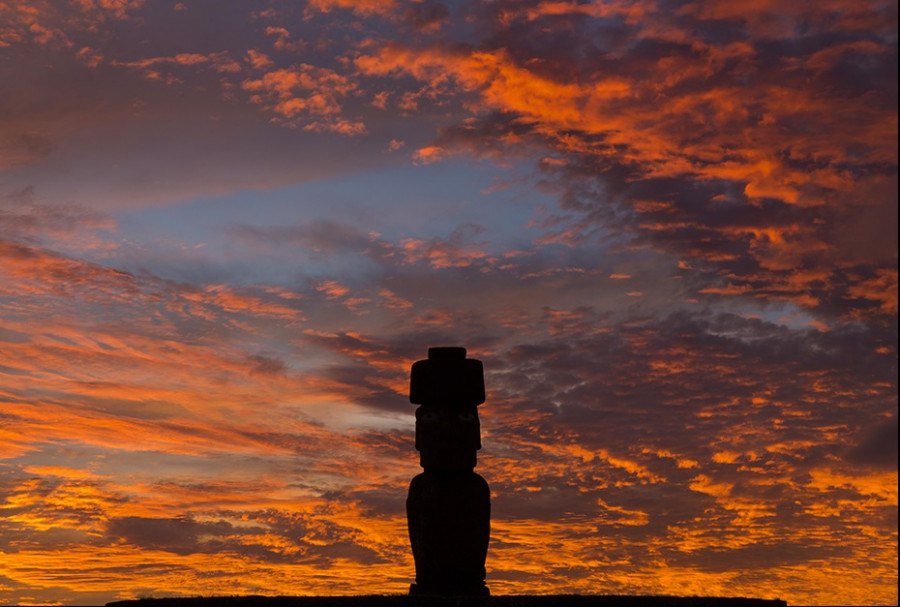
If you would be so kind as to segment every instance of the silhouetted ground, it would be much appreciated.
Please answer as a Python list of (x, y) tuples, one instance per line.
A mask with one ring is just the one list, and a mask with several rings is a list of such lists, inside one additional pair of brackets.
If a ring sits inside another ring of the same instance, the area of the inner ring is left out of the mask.
[(310, 597), (276, 597), (254, 596), (180, 598), (141, 599), (108, 603), (107, 607), (428, 607), (629, 607), (649, 606), (670, 607), (786, 607), (786, 601), (742, 598), (651, 596), (569, 595), (545, 595), (535, 596), (523, 595), (479, 597), (444, 597), (393, 595)]

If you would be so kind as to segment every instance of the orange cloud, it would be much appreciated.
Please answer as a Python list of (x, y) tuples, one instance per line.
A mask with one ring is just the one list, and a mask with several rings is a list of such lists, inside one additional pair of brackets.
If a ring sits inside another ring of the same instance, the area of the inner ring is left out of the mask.
[(335, 9), (350, 10), (361, 15), (387, 15), (392, 13), (397, 5), (396, 0), (309, 0), (307, 10), (312, 11), (329, 12)]
[(246, 54), (248, 61), (254, 69), (258, 69), (260, 70), (272, 67), (274, 64), (270, 58), (266, 54), (253, 49), (249, 49)]
[(420, 164), (430, 164), (438, 161), (449, 154), (447, 150), (439, 146), (426, 146), (416, 151), (413, 157), (416, 162)]
[(127, 13), (140, 7), (144, 4), (144, 0), (75, 0), (75, 4), (84, 11), (90, 13), (101, 13), (110, 14), (117, 18), (121, 18), (125, 17)]
[(436, 269), (460, 267), (468, 267), (480, 262), (491, 260), (492, 256), (487, 252), (479, 248), (479, 244), (466, 245), (435, 239), (427, 241), (418, 239), (406, 238), (399, 243), (405, 262), (412, 265), (423, 260)]
[(316, 286), (316, 289), (326, 294), (329, 299), (335, 299), (340, 298), (346, 295), (350, 292), (349, 288), (342, 285), (333, 280), (328, 280), (322, 282)]
[(244, 90), (253, 93), (251, 100), (274, 112), (280, 121), (292, 126), (303, 124), (305, 129), (316, 131), (328, 131), (346, 135), (357, 135), (365, 132), (365, 125), (361, 122), (339, 116), (342, 110), (340, 100), (356, 89), (357, 85), (346, 77), (326, 68), (320, 68), (307, 64), (300, 64), (287, 68), (268, 71), (259, 78), (245, 80), (241, 85)]
[[(691, 45), (692, 53), (665, 57), (634, 76), (598, 70), (577, 79), (543, 67), (539, 60), (528, 62), (503, 49), (434, 46), (413, 48), (394, 43), (355, 59), (360, 72), (374, 76), (411, 75), (435, 93), (463, 92), (476, 98), (468, 106), (476, 111), (508, 112), (561, 149), (639, 168), (646, 178), (689, 176), (700, 181), (728, 180), (743, 184), (743, 192), (751, 200), (776, 199), (788, 204), (815, 207), (826, 203), (830, 192), (851, 192), (857, 182), (840, 166), (849, 149), (859, 145), (872, 150), (871, 158), (895, 164), (896, 115), (871, 108), (862, 96), (843, 101), (837, 109), (831, 99), (795, 80), (765, 80), (752, 89), (720, 77), (730, 64), (752, 68), (757, 52), (751, 41), (737, 41), (723, 45), (709, 44), (684, 31), (679, 43)], [(529, 20), (551, 15), (624, 11), (624, 6), (545, 2), (529, 10)], [(811, 66), (820, 71), (847, 51), (883, 55), (888, 47), (873, 43), (854, 45), (810, 58)], [(770, 239), (758, 253), (764, 261), (794, 266), (796, 261), (782, 252), (799, 251), (799, 247)], [(418, 162), (430, 162), (449, 153), (445, 142), (419, 150)], [(820, 125), (814, 132), (785, 130), (781, 125), (800, 121)], [(737, 10), (734, 14), (763, 16), (773, 6)], [(802, 246), (806, 254), (818, 243), (808, 237)], [(797, 163), (793, 158), (820, 158), (821, 162)], [(713, 80), (701, 90), (688, 83)], [(705, 10), (722, 10), (721, 5), (704, 3)], [(761, 116), (752, 129), (746, 127), (753, 116)], [(671, 34), (680, 32), (676, 26), (664, 31)], [(699, 10), (693, 4), (683, 12)], [(658, 29), (646, 35), (661, 35)], [(698, 52), (707, 60), (697, 61)], [(473, 151), (481, 142), (472, 142)]]

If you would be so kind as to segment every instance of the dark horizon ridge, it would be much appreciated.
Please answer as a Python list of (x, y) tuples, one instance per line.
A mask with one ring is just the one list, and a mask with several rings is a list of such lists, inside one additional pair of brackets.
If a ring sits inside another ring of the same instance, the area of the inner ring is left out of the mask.
[(482, 597), (460, 596), (365, 595), (361, 596), (234, 596), (179, 598), (149, 598), (118, 601), (107, 603), (105, 607), (234, 607), (238, 606), (261, 607), (423, 607), (427, 606), (452, 607), (474, 606), (485, 607), (634, 607), (646, 605), (665, 607), (787, 607), (786, 601), (779, 599), (770, 599), (715, 597), (692, 597), (643, 595), (503, 595)]

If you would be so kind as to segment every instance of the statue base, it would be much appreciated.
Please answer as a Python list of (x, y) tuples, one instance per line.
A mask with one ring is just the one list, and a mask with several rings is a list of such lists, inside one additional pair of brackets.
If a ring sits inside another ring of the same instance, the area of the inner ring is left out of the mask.
[(457, 585), (452, 588), (423, 588), (419, 585), (415, 583), (410, 584), (409, 593), (410, 596), (461, 596), (484, 597), (490, 596), (489, 588), (482, 582), (479, 587), (474, 585), (470, 588), (461, 588)]

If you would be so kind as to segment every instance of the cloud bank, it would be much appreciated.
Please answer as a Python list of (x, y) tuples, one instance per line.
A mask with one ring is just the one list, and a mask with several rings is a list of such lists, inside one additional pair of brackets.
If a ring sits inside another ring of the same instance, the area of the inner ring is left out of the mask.
[(0, 77), (11, 85), (0, 99), (0, 556), (0, 597), (5, 602), (82, 604), (151, 595), (403, 593), (414, 575), (403, 506), (408, 482), (417, 472), (408, 368), (433, 345), (462, 345), (484, 362), (488, 392), (478, 470), (492, 485), (493, 514), (487, 580), (494, 594), (579, 593), (758, 596), (803, 604), (891, 604), (897, 596), (897, 5), (873, 0), (792, 3), (469, 1), (270, 2), (263, 7), (200, 0), (177, 3), (105, 1), (0, 3)]

